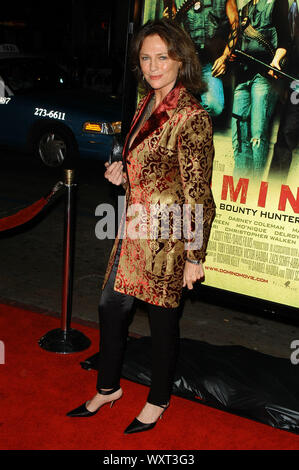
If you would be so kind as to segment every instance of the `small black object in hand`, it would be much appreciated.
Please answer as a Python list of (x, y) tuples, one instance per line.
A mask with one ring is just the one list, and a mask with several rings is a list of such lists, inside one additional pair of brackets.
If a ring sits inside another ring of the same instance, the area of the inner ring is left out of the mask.
[(110, 164), (116, 161), (122, 161), (123, 145), (124, 147), (123, 138), (120, 136), (114, 136), (113, 141), (111, 152), (109, 158), (109, 164)]

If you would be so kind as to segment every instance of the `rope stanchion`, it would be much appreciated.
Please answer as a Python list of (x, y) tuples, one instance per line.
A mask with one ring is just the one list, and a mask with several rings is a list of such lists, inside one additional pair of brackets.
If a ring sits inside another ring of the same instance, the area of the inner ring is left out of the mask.
[(65, 180), (64, 184), (67, 192), (65, 211), (64, 260), (63, 279), (62, 298), (61, 327), (50, 331), (43, 336), (39, 341), (39, 346), (48, 351), (66, 354), (81, 351), (86, 349), (90, 346), (91, 342), (82, 332), (71, 328), (72, 302), (72, 294), (73, 274), (72, 270), (73, 262), (73, 254), (75, 219), (75, 190), (77, 185), (74, 181), (74, 170), (65, 169)]
[(0, 232), (2, 232), (13, 229), (22, 225), (26, 223), (32, 219), (42, 211), (49, 203), (53, 201), (54, 197), (58, 194), (59, 190), (64, 187), (63, 182), (59, 181), (47, 196), (43, 197), (29, 206), (22, 209), (11, 215), (4, 217), (0, 219)]

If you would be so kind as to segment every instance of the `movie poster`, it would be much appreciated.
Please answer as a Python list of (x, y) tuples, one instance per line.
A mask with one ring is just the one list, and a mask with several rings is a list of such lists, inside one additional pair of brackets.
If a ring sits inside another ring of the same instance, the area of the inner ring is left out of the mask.
[[(212, 187), (217, 209), (208, 247), (208, 254), (205, 265), (205, 285), (294, 307), (299, 307), (299, 87), (299, 31), (298, 1), (278, 0), (239, 1), (232, 0), (144, 0), (143, 23), (150, 19), (168, 17), (176, 20), (188, 31), (194, 42), (202, 64), (203, 76), (207, 85), (207, 92), (198, 98), (211, 115), (214, 127), (215, 155), (212, 180)], [(271, 71), (266, 65), (276, 68), (280, 66), (284, 75)], [(230, 59), (223, 60), (229, 50)]]

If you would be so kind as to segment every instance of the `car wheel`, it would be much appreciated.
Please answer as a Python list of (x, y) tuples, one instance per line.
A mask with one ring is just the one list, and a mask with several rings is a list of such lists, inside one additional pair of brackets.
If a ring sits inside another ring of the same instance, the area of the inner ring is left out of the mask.
[(61, 128), (52, 126), (41, 130), (38, 134), (35, 144), (36, 153), (45, 165), (51, 167), (58, 167), (70, 163), (75, 160), (77, 153), (76, 143), (71, 133)]

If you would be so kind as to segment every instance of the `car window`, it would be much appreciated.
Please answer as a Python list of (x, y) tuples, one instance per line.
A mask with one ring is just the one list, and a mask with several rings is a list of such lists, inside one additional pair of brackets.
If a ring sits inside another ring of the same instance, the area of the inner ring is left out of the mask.
[(29, 90), (39, 89), (48, 90), (60, 88), (64, 88), (68, 86), (68, 78), (66, 73), (55, 64), (46, 61), (35, 59), (37, 60), (10, 60), (0, 61), (0, 74), (5, 89), (10, 89), (15, 94), (22, 94)]

